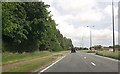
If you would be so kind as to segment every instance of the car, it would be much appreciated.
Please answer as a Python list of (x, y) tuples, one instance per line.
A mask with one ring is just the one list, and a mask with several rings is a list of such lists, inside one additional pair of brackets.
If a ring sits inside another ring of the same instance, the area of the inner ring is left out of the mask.
[(74, 48), (72, 48), (71, 51), (71, 53), (76, 53), (76, 49)]

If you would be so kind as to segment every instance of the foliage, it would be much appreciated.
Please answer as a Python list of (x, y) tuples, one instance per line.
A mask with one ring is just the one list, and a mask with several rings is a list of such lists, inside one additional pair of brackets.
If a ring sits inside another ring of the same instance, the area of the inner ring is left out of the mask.
[(3, 41), (2, 47), (3, 53), (4, 51), (17, 52), (21, 53), (24, 52), (32, 52), (38, 50), (48, 50), (55, 51), (66, 50), (70, 47), (73, 47), (71, 39), (68, 39), (62, 35), (58, 29), (56, 29), (57, 24), (55, 22), (52, 18), (51, 14), (50, 13), (47, 9), (48, 8), (51, 6), (44, 4), (45, 3), (41, 1), (39, 2), (3, 2), (2, 5), (2, 34), (3, 38), (2, 43)]
[(103, 50), (101, 45), (97, 45), (92, 47), (93, 48), (96, 50)]
[(84, 47), (85, 48), (81, 47), (75, 47), (75, 49), (80, 50), (88, 50), (88, 48)]

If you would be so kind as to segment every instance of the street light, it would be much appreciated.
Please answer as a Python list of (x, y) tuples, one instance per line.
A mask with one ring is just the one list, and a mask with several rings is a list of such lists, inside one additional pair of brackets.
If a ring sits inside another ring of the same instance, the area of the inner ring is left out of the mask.
[(82, 48), (84, 48), (84, 46), (83, 35), (82, 36)]
[(112, 17), (113, 29), (113, 52), (115, 52), (115, 42), (114, 29), (114, 5), (113, 0), (112, 1)]
[(92, 42), (92, 38), (91, 33), (92, 35), (91, 30), (91, 28), (95, 26), (86, 26), (90, 28), (90, 49), (91, 51)]
[[(84, 45), (83, 36), (84, 33), (82, 33), (82, 42), (81, 40), (82, 44), (81, 42), (82, 49), (84, 49)], [(83, 30), (83, 32), (84, 32), (84, 31)]]

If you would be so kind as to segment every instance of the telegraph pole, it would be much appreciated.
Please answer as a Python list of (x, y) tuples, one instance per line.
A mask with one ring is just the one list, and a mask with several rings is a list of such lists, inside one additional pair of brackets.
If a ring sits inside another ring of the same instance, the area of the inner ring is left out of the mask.
[(82, 48), (84, 48), (84, 46), (83, 35), (82, 36)]
[(92, 41), (91, 32), (91, 26), (90, 28), (90, 50), (93, 50), (91, 49), (92, 45)]
[(112, 17), (113, 29), (113, 52), (115, 52), (115, 42), (114, 29), (114, 5), (113, 0), (112, 1)]

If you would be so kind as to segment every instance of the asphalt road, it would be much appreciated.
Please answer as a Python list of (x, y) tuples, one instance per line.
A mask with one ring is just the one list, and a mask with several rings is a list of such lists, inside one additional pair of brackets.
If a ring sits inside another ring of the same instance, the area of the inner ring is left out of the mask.
[(91, 54), (86, 53), (82, 52), (79, 52), (75, 53), (70, 53), (65, 56), (67, 57), (65, 57), (55, 64), (44, 71), (45, 72), (118, 72), (118, 61), (102, 57)]

